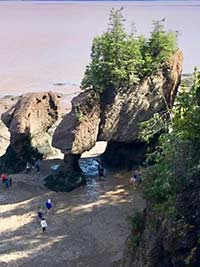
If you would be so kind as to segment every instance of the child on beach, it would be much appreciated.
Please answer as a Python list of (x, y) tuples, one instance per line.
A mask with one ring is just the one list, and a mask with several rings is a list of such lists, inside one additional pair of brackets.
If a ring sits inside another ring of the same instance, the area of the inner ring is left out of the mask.
[(49, 198), (46, 202), (47, 213), (49, 210), (50, 212), (51, 207), (52, 209), (52, 204), (50, 199)]
[(38, 210), (38, 216), (41, 221), (43, 217), (43, 213), (40, 207)]
[(26, 167), (26, 174), (29, 174), (31, 171), (31, 166), (29, 162), (27, 162)]
[(45, 219), (46, 218), (42, 218), (40, 223), (41, 225), (41, 226), (43, 233), (46, 231), (47, 223)]

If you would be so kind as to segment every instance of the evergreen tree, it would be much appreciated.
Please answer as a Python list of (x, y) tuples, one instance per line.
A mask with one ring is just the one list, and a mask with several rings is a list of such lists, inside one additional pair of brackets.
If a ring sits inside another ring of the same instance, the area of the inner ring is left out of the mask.
[(124, 19), (122, 15), (122, 9), (116, 10), (112, 9), (110, 13), (108, 29), (105, 33), (100, 36), (95, 37), (93, 41), (91, 55), (91, 63), (86, 68), (85, 74), (81, 85), (82, 89), (93, 89), (101, 93), (105, 90), (114, 89), (118, 90), (120, 87), (126, 88), (140, 82), (146, 77), (151, 75), (160, 70), (172, 54), (177, 49), (176, 42), (176, 34), (170, 32), (166, 32), (161, 22), (155, 23), (154, 29), (149, 40), (148, 40), (143, 36), (136, 36), (135, 29), (129, 34), (127, 34), (124, 28)]

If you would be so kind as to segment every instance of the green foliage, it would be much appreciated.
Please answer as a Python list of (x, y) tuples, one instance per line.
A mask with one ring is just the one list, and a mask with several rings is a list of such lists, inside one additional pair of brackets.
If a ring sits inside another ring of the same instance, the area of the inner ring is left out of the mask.
[(152, 73), (156, 73), (158, 69), (162, 68), (163, 66), (172, 54), (176, 51), (177, 47), (177, 33), (171, 32), (166, 32), (162, 23), (163, 22), (157, 21), (153, 21), (154, 28), (151, 34), (150, 38), (143, 46), (142, 52), (144, 60), (144, 64), (142, 70), (141, 76), (151, 75)]
[(130, 244), (133, 249), (135, 249), (139, 247), (140, 240), (138, 236), (132, 236), (130, 240)]
[(131, 217), (129, 217), (130, 222), (132, 227), (132, 230), (135, 232), (139, 232), (140, 234), (143, 230), (144, 226), (144, 216), (142, 212), (137, 212), (139, 211), (135, 212), (133, 216)]
[(195, 69), (193, 84), (191, 88), (186, 88), (184, 83), (173, 108), (170, 112), (169, 110), (168, 119), (170, 116), (170, 120), (163, 120), (163, 114), (155, 116), (147, 122), (142, 125), (142, 136), (152, 137), (163, 126), (165, 130), (163, 134), (161, 134), (156, 151), (147, 157), (147, 168), (143, 169), (144, 191), (146, 195), (154, 204), (155, 210), (160, 213), (164, 211), (172, 216), (176, 213), (173, 206), (174, 205), (177, 194), (187, 186), (192, 176), (199, 170), (200, 162), (200, 107), (199, 103), (200, 89), (200, 75)]
[(155, 113), (148, 121), (143, 121), (145, 122), (140, 123), (140, 128), (141, 130), (139, 134), (139, 138), (145, 141), (145, 142), (149, 142), (151, 138), (152, 137), (156, 134), (163, 131), (167, 126), (168, 128), (168, 117), (166, 114), (166, 112), (161, 113), (163, 114), (159, 113)]
[(78, 121), (78, 122), (82, 122), (84, 118), (85, 115), (84, 114), (81, 109), (79, 104), (78, 103), (75, 107), (75, 116)]
[(171, 195), (165, 202), (161, 203), (156, 203), (153, 208), (155, 213), (158, 214), (161, 218), (165, 217), (170, 218), (175, 220), (177, 217), (177, 211), (174, 205), (174, 204), (176, 200), (176, 196), (175, 195)]
[(133, 249), (138, 247), (139, 245), (141, 236), (144, 230), (144, 223), (145, 225), (144, 214), (141, 212), (137, 212), (139, 211), (135, 212), (133, 216), (129, 217), (129, 220), (131, 224), (132, 228), (132, 236), (130, 242), (131, 246)]
[(81, 86), (83, 90), (92, 88), (101, 93), (105, 90), (116, 89), (123, 87), (129, 87), (136, 83), (140, 82), (143, 78), (152, 74), (162, 68), (171, 55), (177, 49), (176, 42), (176, 34), (170, 32), (166, 32), (161, 22), (154, 23), (154, 29), (149, 40), (142, 36), (137, 37), (134, 30), (132, 30), (131, 34), (127, 34), (123, 25), (124, 19), (122, 15), (122, 9), (115, 11), (113, 8), (110, 13), (109, 24), (108, 30), (103, 34), (94, 38), (92, 46), (91, 57), (91, 63), (86, 68), (85, 74)]

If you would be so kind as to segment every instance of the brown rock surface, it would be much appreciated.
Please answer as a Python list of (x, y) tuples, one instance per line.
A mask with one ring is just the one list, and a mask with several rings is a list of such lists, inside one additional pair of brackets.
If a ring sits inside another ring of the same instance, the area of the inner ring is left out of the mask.
[(104, 110), (101, 114), (101, 119), (98, 140), (104, 141), (131, 142), (137, 138), (139, 129), (139, 123), (149, 119), (155, 113), (166, 109), (172, 106), (181, 80), (182, 64), (183, 58), (182, 53), (179, 49), (174, 55), (167, 67), (167, 68), (155, 75), (148, 78), (141, 83), (130, 88), (123, 88), (113, 93), (113, 98), (110, 104), (106, 105)]
[(72, 154), (80, 154), (91, 149), (95, 145), (97, 138), (100, 119), (100, 109), (99, 98), (94, 91), (87, 91), (80, 94), (72, 100), (72, 111), (65, 116), (63, 120), (57, 128), (53, 137), (53, 146), (60, 149), (63, 153), (67, 154), (71, 153)]
[(19, 98), (18, 102), (7, 111), (1, 115), (2, 120), (9, 129), (11, 135), (10, 138), (10, 145), (18, 155), (23, 155), (25, 151), (25, 146), (29, 145), (31, 147), (38, 150), (39, 153), (46, 157), (53, 152), (54, 148), (51, 148), (51, 139), (50, 135), (51, 129), (54, 125), (58, 119), (58, 109), (59, 97), (55, 93), (49, 92), (42, 93), (30, 93), (26, 94)]
[[(65, 154), (65, 160), (68, 154), (81, 154), (90, 149), (95, 145), (96, 141), (105, 141), (115, 145), (115, 149), (119, 143), (121, 148), (125, 144), (137, 142), (140, 122), (147, 120), (155, 113), (167, 110), (172, 106), (180, 83), (181, 77), (183, 56), (181, 51), (178, 49), (171, 59), (161, 71), (141, 82), (128, 88), (112, 89), (106, 90), (99, 98), (93, 89), (80, 94), (72, 100), (72, 109), (71, 113), (66, 115), (53, 136), (53, 146), (60, 149)], [(111, 147), (109, 151), (115, 151)]]

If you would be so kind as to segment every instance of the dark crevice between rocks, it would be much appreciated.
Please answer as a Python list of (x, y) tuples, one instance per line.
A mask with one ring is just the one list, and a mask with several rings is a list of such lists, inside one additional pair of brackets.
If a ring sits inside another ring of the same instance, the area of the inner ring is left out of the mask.
[(115, 169), (122, 169), (127, 168), (125, 169), (131, 170), (134, 166), (138, 166), (139, 165), (145, 160), (145, 156), (147, 149), (147, 145), (145, 142), (137, 141), (130, 143), (121, 142), (109, 141), (106, 148), (105, 152), (101, 155), (101, 159), (106, 167), (107, 166), (108, 166)]
[(57, 104), (56, 106), (55, 102), (52, 97), (50, 93), (49, 95), (49, 105), (51, 109), (56, 110), (58, 109)]
[(56, 105), (54, 100), (51, 94), (49, 92), (48, 96), (49, 94), (49, 105), (50, 109), (48, 109), (48, 114), (53, 120), (57, 120), (58, 118), (58, 106)]
[(21, 171), (25, 168), (27, 161), (32, 164), (34, 164), (35, 159), (42, 159), (43, 155), (35, 148), (34, 149), (31, 145), (30, 135), (25, 135), (22, 139), (20, 136), (20, 145), (23, 139), (23, 147), (19, 150), (21, 151), (17, 151), (17, 143), (15, 144), (16, 148), (16, 149), (12, 147), (14, 146), (9, 145), (4, 155), (0, 157), (0, 171), (3, 172), (12, 173), (16, 173)]

